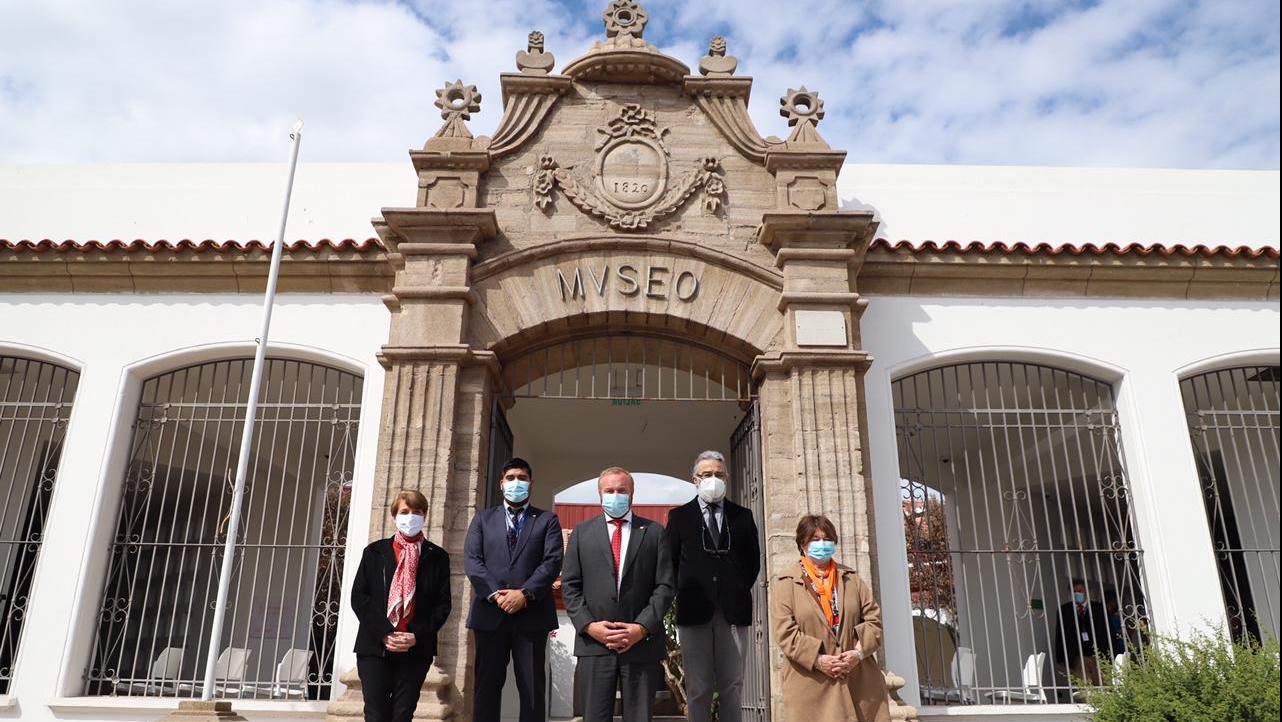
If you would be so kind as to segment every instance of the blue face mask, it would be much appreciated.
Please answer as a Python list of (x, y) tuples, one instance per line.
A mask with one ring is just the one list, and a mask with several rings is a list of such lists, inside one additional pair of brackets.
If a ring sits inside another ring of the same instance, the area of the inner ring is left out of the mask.
[(529, 495), (530, 482), (526, 480), (521, 480), (512, 480), (504, 481), (502, 485), (504, 499), (514, 504), (520, 504), (524, 502), (528, 499)]
[(811, 541), (807, 548), (807, 556), (813, 561), (823, 563), (827, 562), (834, 556), (836, 548), (835, 542), (829, 540)]
[(630, 498), (628, 494), (622, 493), (606, 493), (602, 495), (602, 507), (606, 514), (613, 518), (620, 518), (626, 515), (630, 508)]
[(1084, 605), (1086, 602), (1086, 594), (1078, 592), (1074, 592), (1073, 597), (1074, 603), (1078, 605)]

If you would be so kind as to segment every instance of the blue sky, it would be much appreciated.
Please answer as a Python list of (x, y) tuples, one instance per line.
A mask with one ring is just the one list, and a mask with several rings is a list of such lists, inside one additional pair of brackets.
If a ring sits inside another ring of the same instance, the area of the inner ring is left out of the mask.
[[(901, 0), (875, 1), (651, 0), (645, 37), (694, 68), (713, 34), (725, 35), (742, 73), (756, 78), (750, 112), (763, 135), (787, 135), (777, 98), (801, 84), (821, 92), (827, 115), (819, 130), (853, 162), (1277, 169), (1279, 165), (1279, 9), (1276, 0), (1101, 0), (1094, 2), (987, 0)], [(0, 0), (0, 162), (279, 161), (284, 155), (283, 135), (296, 115), (308, 121), (305, 161), (396, 161), (438, 128), (434, 89), (457, 77), (479, 86), (485, 99), (471, 126), (478, 135), (492, 130), (500, 116), (497, 73), (509, 71), (529, 29), (542, 30), (561, 67), (603, 36), (600, 15), (606, 2), (531, 0), (233, 0), (199, 3), (128, 0), (101, 2)]]

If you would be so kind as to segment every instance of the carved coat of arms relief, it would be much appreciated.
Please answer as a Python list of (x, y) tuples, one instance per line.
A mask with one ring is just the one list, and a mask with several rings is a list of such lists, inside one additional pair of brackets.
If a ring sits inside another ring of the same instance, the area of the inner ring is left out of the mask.
[(556, 188), (572, 203), (583, 212), (603, 220), (612, 227), (622, 230), (640, 230), (678, 210), (698, 191), (702, 190), (702, 205), (707, 212), (714, 213), (719, 210), (726, 189), (716, 157), (703, 158), (698, 166), (673, 179), (669, 166), (670, 154), (663, 139), (668, 130), (659, 128), (653, 113), (636, 104), (625, 104), (607, 124), (597, 129), (600, 137), (596, 145), (591, 181), (580, 181), (570, 169), (560, 167), (551, 155), (542, 155), (533, 178), (534, 204), (542, 210), (547, 211)]

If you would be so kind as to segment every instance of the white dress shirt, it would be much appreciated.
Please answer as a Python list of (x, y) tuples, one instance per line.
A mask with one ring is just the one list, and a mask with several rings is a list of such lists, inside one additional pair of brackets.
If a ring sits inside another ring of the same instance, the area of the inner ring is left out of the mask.
[[(724, 530), (724, 521), (725, 499), (718, 503), (718, 507), (714, 514), (716, 524), (719, 531)], [(697, 496), (701, 519), (704, 520), (706, 527), (707, 512), (710, 505), (700, 497)]]
[[(621, 527), (621, 545), (618, 577), (616, 581), (616, 592), (621, 591), (621, 584), (626, 566), (626, 560), (632, 525), (633, 514), (630, 510), (621, 520), (624, 522)], [(605, 514), (607, 530), (607, 543), (612, 544), (615, 527), (614, 523), (615, 519)]]

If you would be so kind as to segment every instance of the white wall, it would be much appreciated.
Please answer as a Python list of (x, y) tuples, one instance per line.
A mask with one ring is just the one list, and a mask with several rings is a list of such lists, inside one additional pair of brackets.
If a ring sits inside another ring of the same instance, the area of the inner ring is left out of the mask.
[(877, 235), (893, 240), (1074, 244), (1090, 243), (1215, 244), (1277, 247), (1279, 243), (1279, 173), (1275, 171), (1214, 171), (1157, 169), (946, 166), (851, 164), (844, 166), (837, 185), (843, 208), (873, 210), (882, 222)]
[[(844, 208), (872, 208), (884, 223), (878, 234), (889, 239), (1073, 243), (1198, 243), (1278, 247), (1279, 172), (1148, 169), (848, 164), (842, 170), (837, 188)], [(23, 239), (264, 239), (272, 236), (286, 169), (284, 163), (0, 165), (0, 238)], [(367, 238), (373, 235), (368, 221), (381, 207), (414, 205), (415, 174), (409, 162), (388, 163), (301, 163), (298, 168), (288, 238)]]
[(1144, 551), (1144, 569), (1151, 617), (1158, 632), (1171, 633), (1225, 620), (1178, 382), (1184, 368), (1207, 358), (1255, 351), (1253, 359), (1270, 358), (1277, 364), (1279, 341), (1278, 303), (1206, 303), (1057, 299), (966, 299), (874, 297), (862, 321), (862, 340), (875, 359), (866, 381), (877, 540), (889, 668), (909, 679), (905, 698), (917, 700), (917, 683), (900, 502), (900, 480), (890, 382), (911, 372), (962, 361), (994, 358), (1034, 361), (1073, 370), (1116, 384), (1123, 453), (1134, 499), (1138, 540)]
[[(217, 295), (0, 295), (0, 353), (41, 357), (78, 367), (81, 378), (65, 442), (54, 498), (33, 586), (33, 597), (8, 701), (0, 699), (0, 719), (146, 719), (159, 717), (173, 704), (79, 700), (102, 582), (121, 480), (140, 381), (178, 366), (219, 358), (251, 356), (260, 321), (261, 299), (255, 296)], [(388, 337), (389, 315), (376, 295), (286, 295), (278, 297), (268, 354), (317, 361), (363, 375), (364, 383), (352, 509), (370, 508), (384, 374), (374, 355)], [(317, 718), (323, 712), (324, 702), (239, 704), (241, 713), (253, 720), (272, 707), (288, 716)], [(344, 605), (337, 643), (336, 678), (354, 665), (355, 618)], [(349, 530), (347, 560), (358, 559), (368, 534), (368, 515), (354, 511)], [(344, 571), (346, 589), (355, 567), (350, 563)]]

